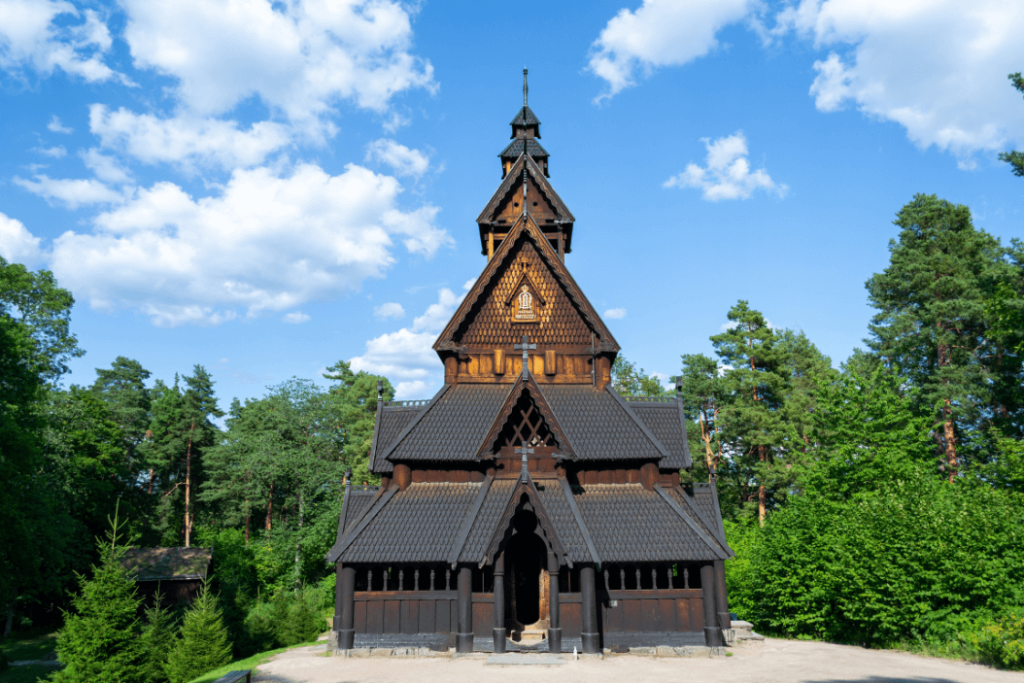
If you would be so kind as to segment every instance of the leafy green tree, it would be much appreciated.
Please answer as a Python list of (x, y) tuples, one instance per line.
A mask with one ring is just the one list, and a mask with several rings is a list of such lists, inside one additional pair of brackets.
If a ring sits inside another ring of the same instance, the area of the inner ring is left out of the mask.
[(230, 662), (232, 649), (222, 617), (217, 598), (210, 592), (208, 584), (205, 582), (197, 598), (184, 614), (181, 629), (168, 655), (166, 670), (170, 683), (185, 683), (205, 673)]
[[(92, 392), (106, 403), (123, 435), (129, 466), (136, 470), (144, 468), (137, 450), (144, 439), (149, 426), (151, 403), (151, 395), (144, 382), (152, 375), (138, 361), (121, 356), (117, 356), (110, 369), (97, 368), (97, 378), (91, 388)], [(151, 481), (153, 474), (150, 470), (148, 477)]]
[(936, 442), (940, 445), (945, 470), (952, 482), (965, 451), (958, 444), (976, 439), (985, 422), (999, 417), (993, 411), (999, 384), (1020, 379), (1020, 359), (993, 340), (986, 317), (987, 303), (1000, 284), (1008, 282), (1014, 273), (998, 240), (973, 226), (968, 208), (921, 193), (899, 211), (895, 224), (901, 228), (899, 239), (890, 242), (890, 263), (883, 273), (874, 275), (867, 283), (870, 302), (878, 310), (870, 326), (869, 348), (918, 389), (919, 409), (934, 418)]
[(328, 368), (323, 376), (332, 382), (329, 392), (337, 420), (336, 425), (341, 431), (344, 444), (345, 464), (353, 469), (353, 477), (356, 482), (377, 483), (379, 478), (368, 471), (368, 456), (371, 445), (377, 404), (377, 382), (383, 383), (383, 401), (391, 401), (394, 397), (394, 389), (387, 378), (362, 371), (352, 372), (349, 362), (339, 361)]
[(52, 491), (38, 474), (45, 469), (43, 451), (46, 393), (67, 370), (67, 361), (83, 354), (70, 330), (70, 314), (74, 301), (70, 292), (59, 287), (52, 274), (44, 270), (33, 272), (18, 264), (12, 264), (0, 257), (0, 483), (0, 587), (0, 608), (7, 616), (3, 633), (9, 634), (13, 621), (16, 599), (32, 597), (55, 587), (47, 581), (61, 574), (64, 538)]
[[(739, 470), (744, 498), (748, 501), (756, 496), (757, 518), (763, 524), (773, 494), (782, 496), (784, 488), (792, 481), (792, 469), (783, 462), (783, 449), (789, 437), (789, 427), (784, 419), (784, 404), (787, 385), (783, 356), (777, 348), (777, 337), (760, 312), (750, 308), (748, 302), (741, 300), (727, 313), (731, 326), (722, 333), (710, 338), (722, 363), (728, 367), (724, 383), (729, 396), (721, 416), (733, 456), (733, 466)], [(749, 493), (750, 486), (756, 487), (756, 493)]]
[(790, 428), (788, 450), (806, 452), (812, 445), (814, 418), (817, 407), (817, 397), (821, 386), (832, 381), (837, 374), (833, 369), (830, 361), (802, 332), (796, 332), (786, 329), (777, 334), (776, 348), (783, 363), (782, 374), (786, 375), (786, 387), (783, 414), (783, 418)]
[(115, 683), (138, 683), (143, 677), (143, 652), (136, 615), (141, 603), (133, 581), (128, 577), (122, 561), (127, 546), (123, 542), (121, 526), (116, 513), (111, 521), (106, 542), (100, 542), (100, 564), (94, 568), (93, 576), (89, 578), (79, 574), (80, 593), (72, 599), (73, 609), (65, 614), (65, 624), (58, 634), (57, 645), (58, 656), (65, 668), (53, 674), (50, 680), (56, 683), (93, 683), (100, 681)]
[(641, 368), (637, 368), (635, 363), (628, 361), (624, 356), (619, 355), (613, 364), (611, 370), (612, 387), (620, 394), (624, 396), (661, 396), (667, 394), (659, 379), (653, 375), (649, 375)]
[(169, 652), (174, 644), (176, 626), (173, 613), (164, 607), (162, 593), (158, 590), (154, 597), (154, 605), (145, 610), (145, 618), (146, 624), (142, 631), (141, 640), (143, 652), (143, 677), (140, 683), (167, 683), (166, 665)]
[[(1024, 153), (1017, 151), (1006, 152), (1000, 153), (999, 159), (1010, 164), (1013, 172), (1017, 176), (1024, 176)], [(1015, 89), (1024, 95), (1024, 77), (1020, 72), (1008, 74), (1008, 78)]]

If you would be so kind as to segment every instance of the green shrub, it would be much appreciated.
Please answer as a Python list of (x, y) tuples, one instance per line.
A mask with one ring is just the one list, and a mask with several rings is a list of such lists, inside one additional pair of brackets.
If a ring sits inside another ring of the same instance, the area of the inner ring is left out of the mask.
[(144, 652), (143, 669), (143, 683), (166, 683), (168, 679), (166, 671), (166, 664), (169, 653), (174, 644), (175, 632), (176, 625), (173, 617), (173, 613), (163, 607), (162, 603), (163, 595), (158, 591), (155, 596), (154, 606), (145, 610), (145, 619), (147, 623), (142, 632), (142, 644)]
[(185, 613), (180, 633), (168, 655), (166, 670), (171, 683), (185, 683), (207, 672), (231, 661), (232, 647), (221, 614), (216, 597), (210, 592), (208, 583), (204, 584), (197, 599)]
[(289, 646), (316, 640), (320, 632), (324, 630), (324, 623), (319, 614), (318, 597), (317, 592), (310, 592), (300, 591), (293, 594), (286, 616), (279, 634), (279, 638), (281, 646)]
[(967, 634), (967, 641), (977, 652), (982, 661), (1000, 667), (1010, 669), (1024, 669), (1024, 608), (1017, 608), (1006, 613), (1001, 617), (989, 620), (977, 629)]

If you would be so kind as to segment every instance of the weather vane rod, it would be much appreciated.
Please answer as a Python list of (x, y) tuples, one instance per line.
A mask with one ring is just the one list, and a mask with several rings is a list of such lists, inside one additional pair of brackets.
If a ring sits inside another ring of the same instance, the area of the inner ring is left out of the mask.
[(525, 67), (523, 71), (524, 81), (523, 88), (524, 102), (524, 106), (528, 106), (528, 90), (527, 77), (528, 71)]

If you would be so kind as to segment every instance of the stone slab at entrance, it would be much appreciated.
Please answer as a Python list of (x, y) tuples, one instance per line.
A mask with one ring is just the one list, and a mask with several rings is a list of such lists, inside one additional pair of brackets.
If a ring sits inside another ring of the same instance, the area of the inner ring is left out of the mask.
[(548, 654), (534, 654), (508, 653), (500, 655), (492, 655), (487, 657), (485, 664), (490, 665), (542, 665), (551, 666), (564, 665), (566, 662), (565, 658), (561, 656)]

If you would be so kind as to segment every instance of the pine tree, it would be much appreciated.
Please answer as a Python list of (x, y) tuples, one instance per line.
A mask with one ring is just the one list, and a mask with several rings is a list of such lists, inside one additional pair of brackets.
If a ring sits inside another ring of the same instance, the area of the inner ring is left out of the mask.
[(147, 623), (143, 629), (141, 638), (144, 654), (142, 683), (164, 683), (168, 681), (166, 670), (168, 654), (174, 642), (175, 632), (175, 626), (173, 614), (163, 606), (163, 596), (158, 589), (154, 597), (154, 606), (145, 610), (145, 619)]
[[(792, 472), (780, 460), (783, 448), (788, 441), (789, 427), (782, 417), (787, 384), (783, 359), (776, 347), (777, 337), (761, 313), (750, 308), (747, 301), (740, 300), (727, 314), (732, 327), (711, 338), (722, 363), (730, 367), (724, 381), (729, 397), (721, 417), (726, 437), (734, 453), (734, 460), (744, 478), (744, 485), (756, 485), (757, 515), (759, 522), (763, 524), (772, 495), (783, 491), (792, 479)], [(744, 492), (748, 500), (753, 494)]]
[(171, 683), (185, 683), (205, 673), (230, 662), (231, 658), (232, 648), (216, 597), (210, 592), (208, 583), (205, 582), (197, 598), (184, 614), (181, 629), (167, 657), (166, 673)]
[(143, 679), (143, 648), (138, 636), (137, 611), (141, 603), (133, 581), (129, 579), (121, 561), (127, 548), (121, 544), (121, 529), (116, 512), (105, 542), (99, 542), (101, 560), (90, 579), (78, 574), (81, 592), (72, 599), (73, 610), (65, 613), (65, 625), (58, 634), (57, 645), (58, 657), (65, 667), (50, 678), (55, 683), (137, 683)]
[(716, 361), (702, 354), (688, 354), (682, 356), (682, 372), (678, 379), (687, 418), (699, 424), (699, 437), (702, 442), (709, 478), (711, 471), (719, 469), (722, 453), (720, 429), (720, 414), (725, 393), (725, 384)]
[[(1011, 266), (1004, 259), (1005, 252), (998, 240), (973, 226), (969, 209), (929, 195), (918, 195), (899, 211), (895, 224), (901, 228), (899, 239), (890, 241), (890, 263), (883, 273), (874, 275), (866, 284), (872, 305), (878, 310), (870, 326), (869, 347), (913, 386), (919, 388), (920, 411), (933, 417), (936, 427), (935, 435), (951, 482), (965, 453), (957, 445), (970, 440), (993, 409), (996, 375), (1006, 375), (1006, 368), (993, 375), (994, 366), (1006, 362), (1019, 367), (1019, 361), (1007, 357), (990, 336), (986, 319), (987, 304), (1001, 283), (1011, 276)], [(1019, 370), (1010, 369), (1010, 375), (1019, 375)]]
[(368, 455), (372, 440), (377, 402), (377, 381), (383, 382), (383, 401), (393, 400), (394, 390), (387, 378), (360, 371), (356, 373), (352, 371), (348, 362), (340, 361), (328, 368), (324, 377), (335, 382), (330, 389), (331, 399), (337, 410), (338, 425), (343, 431), (345, 463), (352, 468), (354, 480), (357, 484), (377, 481), (377, 476), (370, 473), (368, 467)]

